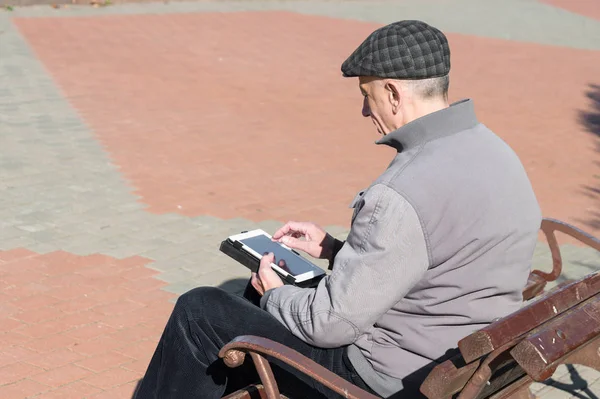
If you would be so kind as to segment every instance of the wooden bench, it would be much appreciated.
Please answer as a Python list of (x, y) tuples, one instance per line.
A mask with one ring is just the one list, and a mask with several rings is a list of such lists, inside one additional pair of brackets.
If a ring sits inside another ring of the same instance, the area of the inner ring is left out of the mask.
[[(551, 377), (560, 364), (581, 364), (600, 371), (600, 273), (594, 273), (576, 281), (566, 281), (549, 291), (544, 291), (548, 282), (554, 281), (560, 276), (562, 269), (562, 260), (555, 232), (562, 232), (600, 251), (600, 240), (574, 227), (555, 220), (544, 219), (541, 228), (547, 239), (552, 254), (553, 266), (551, 273), (533, 270), (523, 292), (524, 300), (534, 299), (518, 311), (479, 330), (459, 341), (457, 347), (431, 369), (420, 386), (420, 393), (430, 399), (512, 398), (519, 399), (532, 398), (529, 387), (534, 381), (541, 382)], [(266, 357), (275, 358), (286, 363), (347, 398), (374, 399), (378, 397), (364, 391), (288, 347), (264, 338), (251, 336), (242, 336), (235, 339), (222, 348), (220, 355), (229, 367), (236, 367), (242, 364), (247, 353), (252, 357), (262, 383), (228, 395), (226, 399), (282, 398)]]

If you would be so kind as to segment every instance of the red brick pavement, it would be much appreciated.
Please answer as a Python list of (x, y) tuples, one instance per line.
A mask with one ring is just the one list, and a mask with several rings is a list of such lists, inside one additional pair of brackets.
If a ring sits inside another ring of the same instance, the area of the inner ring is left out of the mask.
[(600, 2), (597, 0), (540, 0), (541, 2), (557, 7), (565, 9), (569, 11), (600, 20)]
[[(253, 13), (123, 16), (84, 18), (16, 19), (17, 24), (68, 97), (92, 127), (124, 174), (154, 213), (177, 212), (187, 215), (208, 214), (226, 218), (239, 216), (254, 219), (312, 219), (324, 223), (347, 224), (349, 212), (345, 207), (356, 191), (369, 183), (388, 163), (391, 151), (371, 144), (377, 137), (370, 122), (360, 117), (361, 99), (354, 80), (340, 78), (339, 64), (365, 36), (380, 25), (279, 12)], [(579, 122), (579, 112), (592, 109), (585, 93), (590, 83), (598, 82), (600, 52), (588, 51), (453, 34), (449, 35), (453, 52), (452, 98), (474, 97), (480, 118), (516, 149), (528, 170), (546, 216), (557, 217), (580, 225), (598, 211), (598, 200), (583, 187), (598, 187), (596, 140)]]
[(143, 266), (149, 261), (139, 256), (118, 260), (102, 255), (78, 256), (60, 251), (41, 255), (22, 249), (0, 252), (0, 398), (27, 397), (38, 394), (45, 399), (56, 398), (129, 398), (148, 364), (172, 307), (168, 300), (174, 295), (160, 290), (162, 283), (152, 277), (155, 272)]

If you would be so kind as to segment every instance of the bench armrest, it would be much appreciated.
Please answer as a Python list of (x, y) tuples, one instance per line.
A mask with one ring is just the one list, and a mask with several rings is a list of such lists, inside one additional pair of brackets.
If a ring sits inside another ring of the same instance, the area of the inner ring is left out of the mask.
[(556, 280), (560, 275), (562, 271), (562, 259), (557, 239), (555, 234), (557, 231), (565, 234), (579, 241), (588, 246), (600, 251), (600, 240), (597, 238), (573, 226), (555, 219), (543, 218), (541, 225), (541, 229), (546, 237), (551, 253), (553, 264), (553, 268), (550, 273), (546, 273), (539, 270), (535, 270), (531, 273), (538, 275), (548, 282)]
[[(247, 335), (237, 337), (222, 348), (219, 353), (219, 357), (223, 358), (226, 365), (230, 367), (236, 367), (244, 363), (245, 353), (252, 353), (264, 356), (269, 356), (285, 363), (341, 395), (350, 399), (381, 399), (361, 389), (310, 359), (296, 351), (286, 346), (268, 339), (260, 337)], [(273, 378), (271, 381), (261, 381), (267, 390), (272, 386), (277, 386)], [(254, 355), (253, 360), (257, 361)]]

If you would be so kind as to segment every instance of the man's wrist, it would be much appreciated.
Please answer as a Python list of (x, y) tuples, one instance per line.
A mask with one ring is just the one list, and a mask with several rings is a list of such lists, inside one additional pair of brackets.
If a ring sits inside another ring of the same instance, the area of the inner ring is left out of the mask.
[(334, 251), (335, 243), (336, 239), (328, 233), (326, 233), (326, 235), (324, 239), (322, 244), (323, 252), (321, 258), (328, 259), (330, 262), (334, 260), (333, 259), (335, 255)]
[(327, 258), (329, 261), (329, 269), (331, 270), (333, 267), (334, 260), (338, 252), (340, 251), (344, 244), (344, 241), (339, 240), (331, 236), (329, 236), (332, 240), (330, 246), (330, 250), (329, 257)]

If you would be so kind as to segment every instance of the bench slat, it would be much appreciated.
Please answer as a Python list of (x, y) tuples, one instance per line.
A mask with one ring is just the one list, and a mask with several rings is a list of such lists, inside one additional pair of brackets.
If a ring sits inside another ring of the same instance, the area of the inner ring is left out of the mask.
[[(248, 388), (239, 390), (224, 397), (221, 399), (268, 399), (265, 392), (264, 388), (261, 383), (256, 385), (246, 387)], [(281, 395), (282, 399), (287, 399), (285, 396)]]
[(535, 333), (530, 335), (512, 349), (511, 354), (532, 379), (539, 382), (550, 378), (558, 365), (563, 358), (600, 335), (600, 295), (587, 300), (564, 314), (551, 321)]
[(476, 397), (476, 399), (480, 399), (487, 398), (491, 395), (500, 391), (526, 376), (524, 371), (515, 361), (511, 359), (506, 361), (500, 366), (496, 367), (495, 372), (489, 382)]
[(530, 392), (529, 387), (532, 382), (531, 378), (525, 374), (524, 376), (505, 387), (501, 390), (492, 394), (491, 396), (487, 397), (487, 399), (536, 399), (536, 397)]
[(445, 361), (434, 367), (420, 387), (420, 391), (429, 399), (443, 399), (448, 398), (461, 391), (467, 382), (475, 372), (479, 366), (480, 362), (475, 362), (465, 365), (462, 356), (458, 355), (450, 359)]
[(551, 292), (546, 296), (526, 306), (514, 313), (483, 328), (459, 341), (458, 346), (465, 362), (469, 363), (492, 352), (496, 349), (526, 333), (594, 295), (600, 292), (600, 273), (594, 273), (581, 280), (567, 284)]

